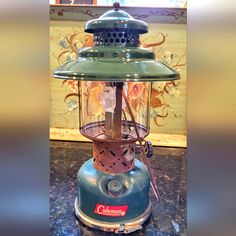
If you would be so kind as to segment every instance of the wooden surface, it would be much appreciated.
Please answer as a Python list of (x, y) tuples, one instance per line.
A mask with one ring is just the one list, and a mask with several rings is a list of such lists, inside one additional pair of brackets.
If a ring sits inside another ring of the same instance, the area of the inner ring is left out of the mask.
[[(177, 147), (187, 147), (187, 142), (186, 137), (185, 135), (171, 134), (161, 134), (151, 133), (147, 138), (147, 140), (151, 141), (154, 146), (158, 146)], [(78, 129), (72, 129), (54, 128), (50, 128), (50, 139), (53, 140), (61, 140), (76, 141), (91, 142), (90, 140), (81, 135)]]

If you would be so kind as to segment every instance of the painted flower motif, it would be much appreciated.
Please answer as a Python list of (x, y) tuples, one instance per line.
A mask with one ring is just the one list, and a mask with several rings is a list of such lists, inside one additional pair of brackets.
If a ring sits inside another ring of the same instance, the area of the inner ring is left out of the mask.
[(139, 112), (141, 106), (145, 105), (145, 98), (144, 100), (145, 92), (145, 83), (137, 82), (131, 82), (133, 83), (128, 83), (128, 95), (129, 101), (131, 106), (135, 112)]
[(159, 98), (157, 97), (153, 97), (150, 102), (151, 106), (154, 108), (160, 107), (164, 105), (163, 104)]
[(151, 107), (155, 108), (163, 106), (163, 105), (162, 101), (158, 98), (158, 95), (161, 93), (156, 90), (157, 89), (152, 88), (151, 93), (150, 103)]
[(137, 83), (133, 82), (134, 83), (129, 83), (128, 88), (128, 94), (133, 97), (139, 97), (144, 95), (145, 91), (145, 87), (144, 83), (139, 83), (141, 82)]
[(69, 99), (65, 102), (67, 103), (68, 111), (72, 111), (78, 108), (78, 101), (73, 99)]
[(59, 41), (59, 45), (63, 48), (65, 49), (69, 48), (69, 44), (67, 40), (65, 38), (61, 38)]
[(86, 81), (85, 84), (84, 88), (86, 92), (84, 95), (86, 95), (86, 105), (87, 115), (94, 116), (100, 116), (103, 114), (104, 110), (101, 99), (104, 90), (104, 86), (103, 83), (96, 81)]
[(76, 54), (75, 52), (72, 52), (70, 56), (71, 60), (75, 60), (77, 55)]
[(75, 93), (77, 91), (78, 87), (78, 81), (74, 80), (64, 80), (62, 83), (63, 86), (65, 84), (71, 92)]
[(171, 65), (176, 56), (175, 54), (170, 52), (171, 51), (165, 51), (163, 57), (161, 59), (162, 62), (168, 65)]
[(83, 47), (83, 43), (81, 41), (77, 40), (74, 44), (73, 42), (73, 46), (78, 50), (79, 50)]

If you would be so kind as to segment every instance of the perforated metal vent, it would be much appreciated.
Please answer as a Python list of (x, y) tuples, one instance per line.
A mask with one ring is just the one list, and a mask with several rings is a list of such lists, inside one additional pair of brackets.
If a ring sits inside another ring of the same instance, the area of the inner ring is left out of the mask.
[(94, 33), (94, 46), (115, 46), (134, 47), (138, 47), (139, 45), (139, 34), (135, 32), (127, 31), (121, 31), (115, 30), (117, 31), (112, 30), (114, 31), (107, 31)]

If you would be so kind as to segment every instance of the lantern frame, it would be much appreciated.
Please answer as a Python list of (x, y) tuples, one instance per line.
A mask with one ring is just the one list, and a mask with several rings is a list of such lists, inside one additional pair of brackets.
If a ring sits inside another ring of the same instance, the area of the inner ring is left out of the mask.
[[(108, 83), (113, 83), (115, 90), (115, 97), (116, 104), (113, 112), (114, 116), (112, 119), (114, 131), (114, 136), (105, 131), (103, 140), (98, 138), (92, 133), (88, 134), (89, 129), (93, 129), (101, 125), (97, 122), (85, 125), (81, 125), (80, 130), (83, 135), (94, 141), (93, 150), (93, 158), (85, 162), (79, 171), (77, 176), (78, 186), (78, 194), (75, 200), (75, 212), (77, 217), (85, 224), (91, 227), (105, 231), (119, 233), (129, 233), (142, 228), (142, 224), (147, 220), (151, 212), (151, 202), (149, 198), (149, 188), (152, 187), (155, 197), (159, 202), (160, 196), (157, 185), (152, 172), (145, 147), (145, 138), (149, 132), (149, 127), (143, 126), (136, 122), (135, 116), (129, 103), (129, 99), (123, 88), (124, 82), (145, 82), (168, 81), (180, 79), (180, 73), (161, 62), (156, 61), (154, 53), (150, 49), (138, 48), (140, 43), (139, 35), (148, 32), (148, 28), (146, 23), (135, 19), (127, 13), (119, 9), (119, 3), (114, 3), (115, 9), (107, 12), (97, 19), (92, 20), (86, 23), (85, 28), (85, 32), (94, 34), (94, 46), (90, 48), (85, 48), (80, 50), (76, 59), (68, 62), (54, 70), (54, 77), (59, 79), (78, 80), (79, 100), (80, 113), (81, 111), (81, 99), (80, 88), (82, 81), (102, 81)], [(136, 135), (129, 139), (122, 138), (122, 110), (123, 100), (131, 120), (126, 120), (128, 127), (132, 126)], [(135, 159), (135, 144), (137, 140), (139, 144), (141, 153), (140, 160)], [(97, 200), (103, 201), (108, 205), (96, 204)], [(107, 207), (104, 212), (98, 211), (102, 207)], [(126, 211), (129, 205), (134, 208), (127, 212)], [(110, 114), (105, 114), (105, 123)], [(110, 122), (102, 124), (105, 128)], [(149, 113), (149, 107), (147, 102), (147, 113)], [(148, 98), (150, 101), (150, 90)]]

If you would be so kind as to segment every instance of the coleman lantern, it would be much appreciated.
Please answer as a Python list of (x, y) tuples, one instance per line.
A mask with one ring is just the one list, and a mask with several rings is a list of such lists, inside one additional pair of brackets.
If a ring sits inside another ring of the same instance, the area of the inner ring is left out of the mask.
[[(84, 136), (93, 141), (93, 156), (81, 166), (77, 176), (77, 196), (75, 200), (75, 214), (85, 225), (108, 232), (123, 233), (129, 233), (139, 229), (151, 214), (151, 202), (149, 196), (150, 186), (159, 201), (158, 189), (152, 174), (147, 156), (151, 154), (151, 144), (143, 139), (149, 134), (149, 105), (152, 82), (159, 81), (166, 81), (179, 79), (179, 73), (160, 62), (156, 61), (154, 53), (150, 49), (139, 48), (140, 43), (139, 36), (149, 31), (146, 23), (135, 19), (127, 13), (119, 9), (119, 3), (114, 3), (114, 9), (107, 12), (97, 19), (88, 21), (85, 26), (85, 32), (93, 34), (93, 47), (83, 49), (78, 52), (77, 58), (66, 63), (54, 71), (54, 77), (64, 79), (78, 81), (80, 131)], [(135, 158), (136, 142), (140, 145), (141, 154), (140, 160)], [(136, 97), (135, 103), (131, 107), (132, 97)]]

